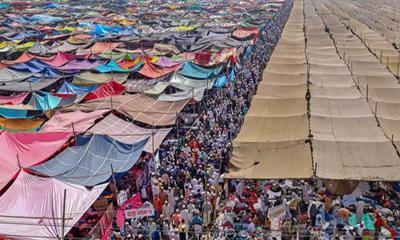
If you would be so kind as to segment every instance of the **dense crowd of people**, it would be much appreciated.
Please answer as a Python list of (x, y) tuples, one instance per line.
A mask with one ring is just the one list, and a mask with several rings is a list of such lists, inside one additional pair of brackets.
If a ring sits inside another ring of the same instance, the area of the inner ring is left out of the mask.
[[(326, 187), (324, 182), (315, 179), (307, 180), (270, 180), (233, 180), (225, 181), (220, 177), (226, 169), (232, 149), (231, 142), (238, 133), (267, 63), (290, 12), (292, 2), (288, 0), (260, 32), (257, 42), (243, 53), (235, 69), (235, 79), (229, 82), (223, 88), (208, 90), (202, 102), (188, 108), (181, 116), (178, 129), (159, 148), (159, 162), (151, 171), (151, 178), (148, 191), (141, 191), (144, 202), (155, 208), (155, 216), (138, 219), (127, 220), (121, 233), (114, 232), (113, 239), (168, 239), (172, 240), (201, 239), (331, 239), (335, 238), (346, 239), (397, 239), (397, 226), (400, 226), (400, 203), (398, 194), (392, 185), (379, 183), (360, 183), (352, 194), (339, 196), (333, 190)], [(227, 68), (227, 75), (233, 69)]]

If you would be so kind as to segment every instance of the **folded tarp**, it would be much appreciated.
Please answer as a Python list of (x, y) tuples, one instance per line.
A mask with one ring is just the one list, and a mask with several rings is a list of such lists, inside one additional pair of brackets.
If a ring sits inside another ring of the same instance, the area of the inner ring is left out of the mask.
[(214, 68), (205, 68), (195, 64), (191, 62), (186, 62), (183, 64), (183, 68), (178, 72), (181, 74), (187, 77), (191, 78), (204, 79), (216, 78), (221, 71), (223, 67), (221, 66)]
[(0, 149), (2, 154), (0, 158), (1, 159), (0, 170), (0, 189), (2, 189), (14, 178), (21, 168), (27, 168), (42, 162), (46, 160), (63, 147), (63, 146), (68, 140), (72, 134), (68, 132), (60, 133), (48, 132), (50, 133), (13, 133), (2, 131), (0, 134)]
[(35, 119), (14, 119), (0, 118), (0, 128), (1, 130), (5, 130), (11, 132), (34, 132), (38, 130), (44, 121), (44, 120), (39, 118)]
[(118, 73), (127, 73), (131, 72), (136, 71), (143, 65), (139, 64), (134, 67), (135, 68), (129, 69), (125, 69), (120, 67), (115, 61), (111, 60), (107, 63), (107, 64), (96, 67), (95, 70), (101, 73), (117, 72)]
[(93, 100), (87, 102), (76, 104), (67, 108), (64, 108), (63, 111), (70, 111), (79, 110), (87, 112), (102, 109), (112, 110), (111, 109), (117, 110), (129, 116), (134, 120), (155, 126), (163, 126), (175, 124), (177, 114), (183, 109), (188, 102), (188, 100), (184, 100), (173, 102), (159, 101), (153, 98), (140, 94), (134, 95), (123, 95), (105, 99)]
[(13, 184), (0, 198), (0, 230), (2, 237), (14, 239), (62, 239), (72, 228), (106, 188), (106, 184), (97, 186), (89, 190), (83, 186), (79, 186), (63, 182), (53, 178), (44, 178), (35, 176), (22, 171), (18, 176)]
[(72, 132), (74, 131), (78, 133), (84, 132), (88, 129), (94, 125), (95, 121), (103, 117), (105, 113), (110, 112), (107, 110), (98, 110), (91, 112), (87, 113), (79, 111), (64, 113), (58, 112), (54, 115), (46, 122), (43, 125), (40, 131), (43, 132)]
[(28, 93), (20, 93), (15, 95), (9, 96), (0, 96), (0, 105), (16, 105), (21, 104), (28, 95)]
[(110, 81), (112, 82), (104, 84), (98, 86), (95, 90), (87, 94), (84, 100), (90, 100), (108, 97), (120, 95), (124, 92), (126, 87), (114, 81)]
[(107, 135), (115, 139), (120, 142), (130, 144), (141, 141), (145, 139), (149, 139), (147, 143), (144, 148), (144, 151), (151, 153), (157, 149), (172, 129), (173, 128), (168, 128), (148, 129), (140, 127), (132, 123), (126, 121), (122, 119), (111, 113), (111, 114), (99, 122), (90, 129), (88, 131), (89, 133)]
[(144, 76), (148, 78), (159, 78), (163, 76), (167, 75), (180, 69), (180, 65), (178, 65), (171, 67), (160, 67), (155, 65), (150, 61), (146, 61), (146, 62), (143, 66), (138, 72), (139, 73)]
[(112, 138), (104, 135), (91, 135), (87, 136), (76, 136), (76, 145), (65, 150), (52, 159), (40, 165), (30, 168), (34, 172), (59, 179), (65, 182), (85, 186), (95, 186), (108, 180), (112, 176), (113, 171), (117, 173), (125, 172), (132, 168), (139, 158), (148, 139), (148, 138), (132, 144), (127, 144), (119, 142)]
[(93, 69), (101, 65), (105, 64), (105, 61), (101, 60), (81, 60), (75, 59), (60, 67), (57, 67), (58, 70), (72, 71), (81, 70), (88, 70)]
[(120, 83), (122, 83), (126, 81), (129, 75), (129, 73), (98, 73), (84, 72), (82, 73), (74, 76), (73, 83), (74, 84), (84, 86), (88, 86), (96, 84), (107, 83), (113, 81)]
[(56, 92), (58, 93), (65, 94), (85, 94), (93, 91), (96, 89), (96, 85), (94, 85), (86, 87), (78, 86), (68, 82), (64, 82), (60, 89)]

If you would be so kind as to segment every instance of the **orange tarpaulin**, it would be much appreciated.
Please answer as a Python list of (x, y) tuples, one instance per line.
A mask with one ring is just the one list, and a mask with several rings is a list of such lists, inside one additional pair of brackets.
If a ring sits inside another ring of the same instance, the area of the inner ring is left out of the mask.
[(35, 56), (31, 54), (27, 53), (29, 52), (24, 52), (21, 56), (14, 60), (9, 61), (5, 60), (2, 61), (2, 63), (8, 65), (12, 65), (16, 64), (23, 63), (27, 62), (35, 58)]
[(4, 129), (8, 131), (34, 131), (40, 127), (44, 120), (40, 119), (14, 119), (0, 118), (0, 129)]
[(109, 42), (96, 42), (90, 49), (91, 53), (99, 54), (102, 53), (111, 51), (120, 45), (121, 45), (121, 43)]

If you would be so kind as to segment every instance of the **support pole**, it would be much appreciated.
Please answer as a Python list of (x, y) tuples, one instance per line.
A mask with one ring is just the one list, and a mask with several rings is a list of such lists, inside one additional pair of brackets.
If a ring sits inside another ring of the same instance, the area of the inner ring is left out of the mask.
[(60, 240), (63, 240), (65, 235), (65, 219), (66, 203), (66, 189), (64, 189), (63, 202), (62, 218), (62, 229), (61, 233)]
[(367, 86), (366, 91), (366, 101), (368, 102), (369, 101), (368, 97), (369, 93), (369, 87), (367, 83), (367, 85), (366, 88)]

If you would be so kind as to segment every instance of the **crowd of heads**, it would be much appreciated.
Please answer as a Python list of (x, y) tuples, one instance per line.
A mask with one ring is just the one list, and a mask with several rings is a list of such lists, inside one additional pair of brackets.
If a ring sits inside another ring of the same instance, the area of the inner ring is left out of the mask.
[(159, 148), (159, 164), (152, 170), (149, 191), (143, 192), (145, 201), (156, 210), (155, 216), (150, 218), (134, 219), (126, 223), (124, 233), (121, 239), (304, 239), (331, 239), (335, 238), (348, 239), (375, 239), (379, 237), (383, 239), (396, 239), (397, 226), (400, 222), (398, 195), (390, 184), (374, 183), (362, 183), (349, 195), (336, 195), (334, 190), (327, 188), (321, 180), (312, 179), (307, 181), (289, 180), (233, 180), (225, 181), (220, 177), (227, 169), (232, 148), (232, 141), (238, 133), (264, 70), (290, 12), (292, 2), (288, 0), (260, 32), (257, 42), (244, 52), (235, 68), (236, 77), (222, 88), (208, 90), (201, 102), (190, 106), (181, 114), (177, 128)]

